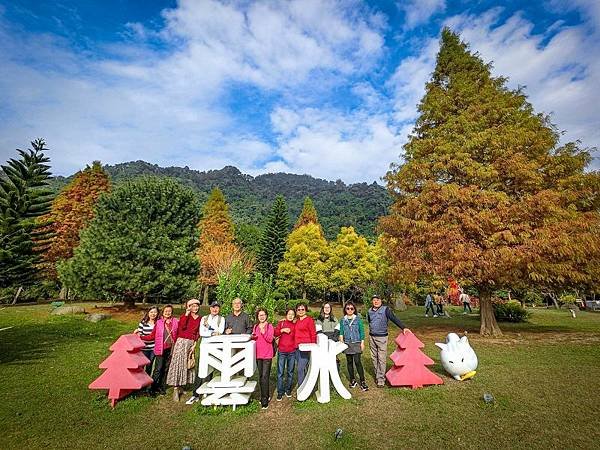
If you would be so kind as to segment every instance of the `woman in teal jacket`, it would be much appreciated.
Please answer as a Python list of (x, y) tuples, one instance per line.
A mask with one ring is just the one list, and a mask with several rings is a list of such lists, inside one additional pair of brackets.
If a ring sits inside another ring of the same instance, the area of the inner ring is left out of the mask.
[(356, 314), (356, 307), (351, 301), (345, 304), (345, 314), (343, 318), (340, 322), (340, 333), (339, 340), (349, 346), (344, 352), (346, 354), (348, 373), (350, 381), (350, 388), (358, 386), (354, 374), (354, 367), (358, 373), (360, 381), (360, 386), (362, 391), (367, 391), (368, 387), (365, 381), (364, 371), (361, 359), (361, 355), (364, 350), (364, 339), (365, 335), (363, 322)]

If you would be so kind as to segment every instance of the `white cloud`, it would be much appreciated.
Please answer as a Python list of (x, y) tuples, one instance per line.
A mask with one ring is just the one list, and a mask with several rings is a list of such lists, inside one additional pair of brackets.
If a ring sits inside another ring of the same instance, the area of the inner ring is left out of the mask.
[[(552, 120), (560, 130), (565, 130), (564, 141), (581, 139), (583, 146), (596, 146), (600, 144), (600, 120), (597, 113), (600, 102), (600, 54), (598, 12), (600, 8), (595, 7), (585, 23), (578, 26), (568, 26), (560, 25), (553, 35), (535, 32), (533, 24), (520, 13), (516, 13), (504, 22), (500, 22), (501, 10), (495, 9), (477, 17), (470, 15), (455, 16), (447, 21), (450, 26), (461, 33), (461, 38), (470, 44), (471, 48), (479, 52), (485, 61), (493, 61), (495, 74), (509, 77), (509, 87), (525, 86), (529, 99), (538, 112), (552, 113)], [(591, 5), (598, 2), (579, 2)]]
[(387, 83), (394, 93), (394, 119), (400, 122), (414, 121), (417, 117), (417, 106), (425, 92), (425, 84), (430, 78), (435, 65), (436, 55), (439, 49), (438, 38), (428, 38), (424, 44), (419, 54), (415, 56), (406, 57), (400, 63)]
[(446, 8), (446, 0), (398, 0), (396, 4), (399, 9), (405, 13), (404, 29), (408, 30), (412, 29), (419, 25), (426, 23), (433, 15), (444, 12)]
[(271, 119), (275, 130), (280, 133), (277, 154), (281, 159), (266, 166), (269, 171), (282, 170), (301, 174), (306, 173), (319, 177), (331, 179), (339, 178), (349, 182), (378, 180), (387, 172), (390, 162), (398, 159), (408, 130), (404, 129), (400, 131), (390, 122), (387, 114), (374, 114), (366, 109), (349, 114), (343, 114), (337, 111), (318, 110), (309, 108), (299, 111), (291, 111), (280, 107), (273, 112)]
[[(104, 56), (74, 50), (66, 40), (49, 35), (30, 35), (0, 19), (0, 90), (5, 93), (0, 100), (0, 110), (6, 120), (0, 121), (0, 146), (3, 160), (33, 137), (44, 136), (53, 150), (51, 154), (54, 172), (68, 175), (96, 158), (110, 164), (140, 158), (159, 164), (183, 164), (203, 170), (233, 164), (247, 171), (259, 171), (265, 162), (272, 159), (273, 147), (251, 133), (238, 129), (243, 118), (230, 114), (221, 102), (221, 97), (231, 83), (246, 83), (296, 98), (319, 94), (319, 89), (325, 89), (373, 66), (381, 56), (383, 45), (381, 30), (386, 21), (357, 1), (315, 0), (284, 2), (226, 2), (181, 0), (176, 8), (164, 11), (165, 27), (156, 31), (134, 23), (124, 24), (123, 35), (131, 38), (129, 42), (103, 46)], [(155, 51), (145, 42), (161, 40), (170, 49)]]

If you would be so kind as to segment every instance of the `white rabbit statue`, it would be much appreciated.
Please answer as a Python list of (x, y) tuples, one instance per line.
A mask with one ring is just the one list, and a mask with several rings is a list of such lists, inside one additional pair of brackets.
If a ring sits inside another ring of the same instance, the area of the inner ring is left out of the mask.
[(475, 375), (478, 362), (477, 356), (468, 341), (467, 336), (460, 337), (455, 333), (449, 333), (446, 338), (446, 343), (435, 343), (441, 350), (440, 358), (444, 369), (455, 379), (461, 381), (471, 378)]

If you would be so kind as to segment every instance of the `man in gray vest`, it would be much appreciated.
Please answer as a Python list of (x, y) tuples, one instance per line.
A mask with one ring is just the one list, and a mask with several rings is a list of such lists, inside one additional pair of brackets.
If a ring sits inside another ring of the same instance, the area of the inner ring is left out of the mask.
[(372, 306), (367, 313), (367, 318), (369, 325), (369, 343), (372, 360), (375, 372), (375, 376), (377, 387), (385, 387), (385, 377), (387, 357), (388, 333), (388, 321), (392, 321), (396, 325), (405, 333), (409, 331), (404, 325), (401, 320), (396, 317), (391, 309), (386, 306), (382, 306), (382, 299), (377, 295), (373, 295), (372, 300)]

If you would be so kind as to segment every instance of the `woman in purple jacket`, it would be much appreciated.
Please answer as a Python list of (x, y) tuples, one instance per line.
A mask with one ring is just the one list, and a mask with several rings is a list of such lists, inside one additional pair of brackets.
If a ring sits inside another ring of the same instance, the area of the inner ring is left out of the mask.
[(256, 342), (256, 356), (258, 369), (261, 398), (261, 403), (262, 409), (267, 409), (269, 401), (269, 381), (271, 365), (274, 354), (273, 348), (274, 330), (273, 326), (267, 321), (268, 317), (268, 312), (261, 308), (256, 312), (256, 324), (253, 329), (252, 337)]

